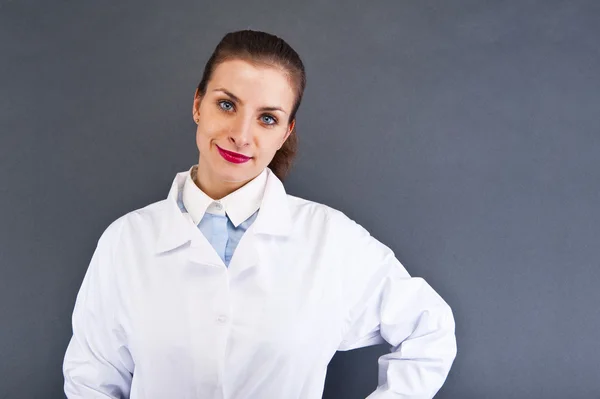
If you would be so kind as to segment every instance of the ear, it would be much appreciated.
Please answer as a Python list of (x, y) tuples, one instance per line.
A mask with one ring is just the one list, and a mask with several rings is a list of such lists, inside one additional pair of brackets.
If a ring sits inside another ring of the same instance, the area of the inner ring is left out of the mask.
[(202, 99), (198, 89), (196, 89), (194, 96), (192, 112), (193, 121), (194, 120), (197, 124), (199, 116), (199, 111), (200, 103)]
[(282, 141), (280, 146), (279, 149), (281, 148), (290, 135), (292, 131), (293, 131), (295, 126), (296, 120), (294, 119), (289, 125), (286, 133), (283, 140)]

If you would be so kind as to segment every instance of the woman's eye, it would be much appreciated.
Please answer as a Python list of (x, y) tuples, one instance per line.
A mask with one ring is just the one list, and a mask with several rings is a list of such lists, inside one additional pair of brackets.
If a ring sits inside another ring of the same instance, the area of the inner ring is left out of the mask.
[(228, 112), (232, 111), (234, 107), (232, 103), (229, 101), (223, 100), (218, 102), (219, 107), (223, 110)]
[(261, 115), (261, 120), (264, 124), (269, 125), (273, 125), (276, 123), (276, 119), (272, 116), (268, 115), (263, 115), (262, 117)]

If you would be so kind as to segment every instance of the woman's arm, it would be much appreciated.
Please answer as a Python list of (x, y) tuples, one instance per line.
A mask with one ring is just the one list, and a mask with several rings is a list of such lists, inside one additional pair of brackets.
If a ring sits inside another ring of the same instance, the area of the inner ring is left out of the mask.
[(116, 319), (116, 289), (113, 256), (114, 245), (118, 239), (120, 225), (119, 220), (110, 225), (100, 238), (77, 296), (72, 318), (73, 334), (65, 354), (63, 372), (65, 380), (64, 389), (68, 398), (128, 398), (134, 366), (131, 356), (125, 342), (124, 334)]
[(388, 342), (391, 346), (391, 353), (379, 357), (379, 379), (377, 388), (367, 399), (390, 399), (395, 398), (432, 399), (444, 382), (456, 355), (455, 325), (452, 311), (445, 301), (421, 278), (411, 277), (389, 248), (379, 242), (360, 226), (351, 221), (348, 242), (352, 244), (349, 257), (348, 290), (352, 303), (348, 317), (348, 329), (338, 350), (348, 350)]

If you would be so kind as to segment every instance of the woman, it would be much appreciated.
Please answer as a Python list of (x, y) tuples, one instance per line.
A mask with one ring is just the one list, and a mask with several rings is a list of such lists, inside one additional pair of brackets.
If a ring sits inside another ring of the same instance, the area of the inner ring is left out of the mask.
[(452, 310), (424, 280), (411, 277), (389, 249), (342, 213), (324, 205), (287, 195), (282, 184), (296, 150), (296, 115), (305, 86), (305, 70), (297, 53), (285, 41), (263, 32), (245, 31), (226, 34), (209, 60), (194, 98), (192, 114), (197, 125), (196, 142), (200, 154), (197, 166), (177, 174), (167, 198), (127, 214), (113, 222), (101, 236), (78, 295), (73, 314), (73, 334), (64, 359), (65, 392), (69, 398), (199, 398), (316, 399), (322, 396), (327, 366), (335, 352), (388, 342), (393, 350), (379, 359), (379, 385), (369, 398), (432, 398), (445, 380), (456, 353)]

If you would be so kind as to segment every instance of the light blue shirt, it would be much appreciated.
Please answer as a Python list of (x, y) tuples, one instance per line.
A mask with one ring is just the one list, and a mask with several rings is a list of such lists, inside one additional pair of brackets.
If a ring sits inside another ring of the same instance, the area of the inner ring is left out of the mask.
[[(206, 212), (197, 226), (223, 261), (226, 266), (229, 266), (233, 254), (243, 235), (256, 219), (258, 212), (257, 211), (236, 227), (233, 224), (227, 215), (213, 214)], [(178, 203), (179, 207), (182, 212), (187, 212), (182, 200), (179, 198)]]
[(236, 228), (227, 216), (205, 213), (198, 226), (200, 230), (207, 239), (223, 261), (228, 267), (233, 254), (243, 235), (255, 220), (258, 213), (258, 211), (251, 216)]

